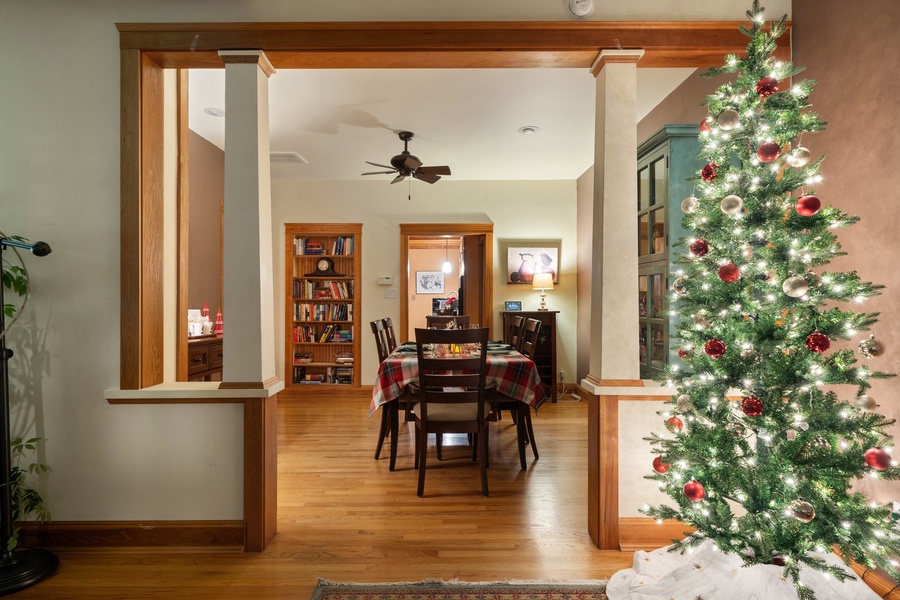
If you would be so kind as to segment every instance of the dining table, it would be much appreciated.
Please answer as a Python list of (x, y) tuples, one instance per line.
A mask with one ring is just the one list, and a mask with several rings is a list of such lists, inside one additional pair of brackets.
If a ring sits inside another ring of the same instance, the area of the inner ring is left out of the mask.
[[(538, 410), (548, 397), (534, 362), (503, 341), (490, 341), (487, 348), (485, 386), (493, 395), (518, 401), (515, 405), (521, 410)], [(415, 342), (405, 342), (400, 344), (380, 363), (373, 388), (369, 414), (374, 415), (379, 408), (392, 411), (390, 436), (391, 440), (390, 470), (394, 471), (396, 460), (399, 409), (399, 400), (404, 394), (408, 386), (418, 384), (419, 377), (417, 347)], [(519, 449), (522, 468), (525, 469), (524, 446), (524, 419), (516, 418), (519, 431)]]

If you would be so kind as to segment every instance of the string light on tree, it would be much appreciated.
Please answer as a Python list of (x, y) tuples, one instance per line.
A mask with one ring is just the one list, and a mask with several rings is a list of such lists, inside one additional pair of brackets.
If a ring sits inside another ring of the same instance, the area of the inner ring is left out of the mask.
[[(900, 523), (886, 523), (877, 544), (862, 538), (885, 520), (882, 507), (871, 507), (850, 485), (861, 476), (900, 480), (900, 471), (890, 456), (889, 420), (877, 412), (878, 405), (867, 392), (873, 381), (891, 376), (856, 363), (884, 355), (888, 350), (870, 334), (878, 314), (855, 311), (848, 303), (877, 296), (882, 286), (861, 279), (855, 271), (834, 272), (826, 266), (842, 252), (835, 230), (855, 224), (859, 219), (823, 203), (812, 188), (822, 180), (823, 157), (799, 143), (808, 134), (824, 130), (825, 124), (810, 107), (814, 82), (798, 78), (802, 68), (776, 58), (777, 40), (786, 30), (786, 19), (765, 23), (758, 1), (754, 1), (745, 33), (752, 38), (745, 54), (728, 56), (723, 66), (709, 70), (707, 76), (728, 76), (706, 102), (707, 116), (699, 124), (700, 151), (694, 181), (696, 192), (682, 201), (684, 235), (675, 261), (678, 274), (669, 295), (673, 327), (671, 338), (679, 359), (659, 375), (671, 388), (670, 412), (663, 417), (666, 431), (647, 437), (658, 460), (672, 467), (661, 473), (656, 462), (648, 474), (675, 503), (641, 509), (657, 521), (678, 520), (697, 531), (672, 547), (681, 552), (707, 540), (724, 552), (740, 554), (749, 565), (770, 563), (774, 550), (803, 600), (813, 600), (815, 592), (799, 580), (800, 566), (823, 570), (838, 578), (848, 577), (844, 569), (827, 567), (811, 553), (836, 546), (866, 567), (878, 566), (900, 580), (900, 569), (889, 561), (900, 554)], [(744, 391), (740, 402), (728, 402), (736, 387)]]

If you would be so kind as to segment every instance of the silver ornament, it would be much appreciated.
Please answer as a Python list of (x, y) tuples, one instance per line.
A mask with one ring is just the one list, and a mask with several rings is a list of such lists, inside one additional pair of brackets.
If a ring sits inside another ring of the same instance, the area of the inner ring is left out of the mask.
[(726, 425), (726, 431), (732, 435), (736, 439), (740, 439), (744, 437), (746, 433), (746, 429), (741, 423), (735, 422)]
[(799, 499), (792, 502), (790, 506), (790, 512), (792, 517), (804, 523), (808, 523), (814, 519), (816, 515), (816, 511), (812, 504), (802, 499)]
[(793, 276), (784, 280), (782, 287), (785, 294), (793, 298), (799, 298), (808, 292), (808, 285), (805, 279), (799, 276)]
[(692, 404), (689, 396), (685, 394), (681, 394), (676, 400), (676, 405), (679, 411), (683, 413), (689, 412), (692, 408)]
[(797, 168), (805, 166), (809, 161), (811, 157), (811, 152), (804, 147), (798, 146), (789, 153), (785, 161), (791, 166)]
[(723, 213), (730, 215), (735, 215), (741, 212), (743, 205), (742, 199), (736, 195), (728, 195), (720, 202), (720, 207)]
[(673, 290), (677, 295), (682, 296), (686, 295), (688, 293), (686, 287), (686, 277), (679, 277), (675, 279), (672, 285)]
[(692, 320), (694, 324), (697, 328), (704, 329), (710, 325), (710, 319), (706, 315), (701, 313), (698, 313), (692, 316)]
[(699, 208), (700, 203), (698, 198), (692, 195), (683, 200), (681, 204), (681, 208), (684, 213), (688, 214), (695, 213)]
[(873, 412), (877, 409), (878, 405), (873, 398), (865, 394), (856, 397), (854, 401), (855, 406), (865, 411)]
[(717, 123), (720, 128), (727, 131), (734, 129), (739, 126), (740, 122), (739, 115), (735, 110), (727, 109), (720, 113), (717, 119)]
[(874, 339), (874, 335), (870, 335), (869, 338), (864, 340), (859, 343), (859, 350), (862, 355), (868, 358), (872, 358), (880, 356), (883, 352), (883, 347), (879, 342)]

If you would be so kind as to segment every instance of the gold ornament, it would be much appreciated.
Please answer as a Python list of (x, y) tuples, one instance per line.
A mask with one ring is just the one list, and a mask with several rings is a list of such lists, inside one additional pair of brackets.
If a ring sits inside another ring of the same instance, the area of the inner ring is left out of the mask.
[(879, 342), (874, 339), (874, 335), (870, 335), (869, 338), (864, 340), (859, 343), (859, 350), (862, 355), (868, 358), (874, 358), (880, 356), (883, 352), (883, 347)]
[(873, 398), (865, 394), (859, 396), (855, 399), (854, 404), (859, 408), (865, 411), (873, 412), (877, 409), (878, 405)]
[(808, 523), (814, 519), (816, 515), (816, 511), (812, 504), (802, 499), (798, 499), (791, 503), (790, 508), (791, 516), (801, 522)]

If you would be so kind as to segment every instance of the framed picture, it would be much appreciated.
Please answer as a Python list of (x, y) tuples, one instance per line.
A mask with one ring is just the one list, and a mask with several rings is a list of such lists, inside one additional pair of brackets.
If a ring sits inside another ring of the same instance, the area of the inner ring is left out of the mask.
[(531, 285), (535, 273), (548, 272), (552, 274), (554, 286), (559, 284), (559, 263), (561, 242), (557, 240), (528, 240), (520, 242), (516, 241), (509, 241), (501, 242), (501, 261), (505, 253), (506, 265), (506, 284)]
[(505, 301), (505, 311), (522, 311), (522, 301)]
[(441, 271), (416, 271), (416, 294), (444, 294), (444, 273)]

